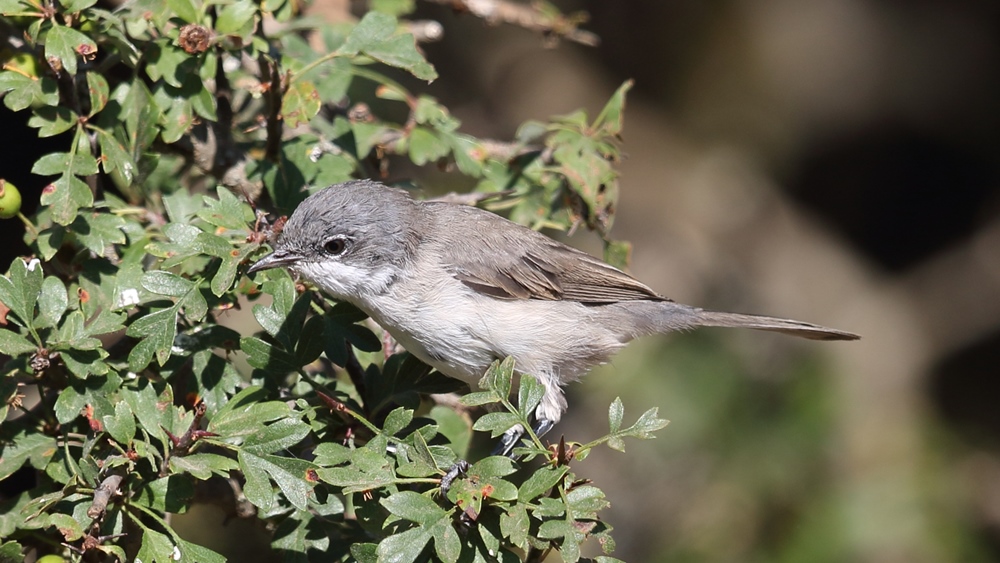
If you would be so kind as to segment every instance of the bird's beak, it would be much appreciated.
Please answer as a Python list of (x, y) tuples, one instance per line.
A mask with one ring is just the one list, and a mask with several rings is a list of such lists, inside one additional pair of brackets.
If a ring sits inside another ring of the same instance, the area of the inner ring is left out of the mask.
[(266, 255), (253, 264), (247, 271), (247, 275), (257, 272), (278, 267), (285, 267), (293, 265), (299, 260), (299, 256), (291, 252), (284, 250), (276, 250)]

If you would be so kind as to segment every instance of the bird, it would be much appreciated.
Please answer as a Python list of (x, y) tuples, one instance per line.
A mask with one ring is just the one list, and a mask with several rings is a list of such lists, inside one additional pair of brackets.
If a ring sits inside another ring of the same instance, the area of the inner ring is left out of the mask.
[[(353, 304), (381, 326), (408, 352), (445, 375), (474, 386), (495, 361), (513, 357), (516, 373), (533, 375), (544, 387), (544, 395), (533, 413), (532, 430), (540, 437), (557, 424), (568, 407), (562, 385), (577, 380), (595, 366), (608, 362), (615, 353), (637, 337), (703, 327), (738, 327), (777, 332), (815, 340), (858, 340), (857, 334), (801, 321), (767, 316), (713, 311), (678, 303), (660, 294), (618, 268), (531, 229), (480, 208), (439, 201), (414, 199), (408, 192), (370, 180), (353, 180), (316, 191), (297, 207), (271, 243), (272, 251), (255, 262), (247, 274), (284, 266), (335, 299)], [(495, 452), (508, 455), (526, 430), (516, 425), (503, 434)]]

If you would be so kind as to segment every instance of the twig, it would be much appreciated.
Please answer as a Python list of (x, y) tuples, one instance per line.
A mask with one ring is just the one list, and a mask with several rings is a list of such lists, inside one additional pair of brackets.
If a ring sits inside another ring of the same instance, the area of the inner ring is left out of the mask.
[(101, 518), (105, 513), (110, 499), (116, 494), (124, 476), (117, 474), (113, 474), (104, 479), (98, 487), (94, 491), (94, 497), (90, 507), (87, 510), (87, 515), (95, 520)]
[(578, 28), (579, 24), (583, 23), (588, 19), (585, 13), (575, 13), (568, 16), (548, 13), (531, 4), (521, 4), (507, 0), (425, 0), (429, 2), (452, 7), (456, 11), (469, 13), (484, 20), (488, 24), (494, 25), (504, 23), (543, 33), (548, 38), (556, 40), (563, 38), (574, 42), (593, 47), (599, 45), (600, 39), (596, 34)]

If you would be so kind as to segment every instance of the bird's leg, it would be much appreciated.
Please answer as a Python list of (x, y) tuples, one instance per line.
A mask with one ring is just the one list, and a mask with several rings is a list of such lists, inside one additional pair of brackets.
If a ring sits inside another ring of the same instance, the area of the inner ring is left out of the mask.
[(500, 438), (497, 444), (490, 454), (492, 456), (503, 456), (512, 457), (511, 452), (516, 444), (520, 441), (525, 432), (524, 428), (521, 424), (517, 424), (506, 431)]
[(446, 496), (454, 480), (465, 473), (469, 468), (470, 464), (464, 460), (458, 460), (453, 464), (442, 478), (440, 484), (441, 494)]

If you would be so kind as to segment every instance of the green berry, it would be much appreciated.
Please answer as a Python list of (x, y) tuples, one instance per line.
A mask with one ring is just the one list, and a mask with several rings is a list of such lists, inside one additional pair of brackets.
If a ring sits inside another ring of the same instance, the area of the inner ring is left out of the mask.
[(0, 218), (7, 219), (17, 216), (20, 210), (22, 201), (20, 191), (12, 184), (0, 178)]

